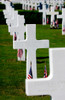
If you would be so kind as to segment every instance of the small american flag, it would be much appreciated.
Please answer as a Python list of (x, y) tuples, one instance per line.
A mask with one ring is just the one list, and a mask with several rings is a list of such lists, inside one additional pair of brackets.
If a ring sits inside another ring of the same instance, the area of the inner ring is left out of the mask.
[(34, 78), (33, 77), (32, 72), (32, 67), (30, 67), (29, 73), (27, 78), (30, 79)]
[(44, 73), (44, 78), (47, 78), (47, 71), (46, 66), (45, 64)]
[(47, 18), (47, 24), (49, 24), (49, 18)]
[(16, 31), (14, 34), (14, 41), (16, 41), (17, 40)]
[(63, 32), (65, 32), (65, 26), (63, 29)]
[(21, 58), (23, 54), (23, 50), (22, 49), (18, 49), (18, 51), (17, 56)]
[(32, 10), (32, 8), (29, 9)]
[(43, 22), (45, 22), (45, 18), (43, 18)]

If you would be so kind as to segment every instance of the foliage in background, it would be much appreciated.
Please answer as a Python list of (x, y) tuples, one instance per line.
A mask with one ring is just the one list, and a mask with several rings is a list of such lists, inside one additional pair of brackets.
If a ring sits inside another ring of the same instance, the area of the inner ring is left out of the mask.
[(22, 9), (22, 4), (16, 3), (18, 4), (14, 4), (14, 6), (15, 10)]
[(5, 5), (0, 3), (0, 9), (5, 9)]
[(25, 23), (28, 24), (42, 24), (42, 13), (38, 13), (37, 11), (31, 11), (23, 10), (18, 12), (20, 15), (24, 15), (25, 19)]
[(4, 17), (3, 10), (5, 9), (5, 5), (0, 3), (0, 26), (2, 24), (6, 24)]
[(6, 24), (6, 20), (4, 19), (4, 15), (1, 9), (0, 12), (0, 25), (5, 24)]

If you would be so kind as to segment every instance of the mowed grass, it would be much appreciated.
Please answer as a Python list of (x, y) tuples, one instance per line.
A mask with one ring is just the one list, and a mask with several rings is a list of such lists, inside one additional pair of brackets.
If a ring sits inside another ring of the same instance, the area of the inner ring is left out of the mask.
[[(24, 62), (18, 62), (17, 59), (17, 50), (13, 50), (13, 37), (9, 35), (11, 34), (9, 33), (8, 32), (8, 27), (5, 25), (0, 25), (0, 100), (50, 100), (50, 96), (36, 96), (30, 97), (26, 96), (25, 91), (25, 87), (26, 71), (26, 61)], [(36, 30), (36, 38), (39, 40), (45, 39), (49, 39), (50, 44), (50, 48), (61, 47), (65, 47), (65, 36), (62, 36), (62, 29), (58, 29), (59, 30), (51, 29), (50, 31), (49, 25), (44, 26), (40, 25), (37, 25)], [(39, 78), (43, 78), (44, 72), (44, 68), (45, 62), (46, 60), (46, 64), (48, 73), (49, 76), (49, 49), (39, 49), (36, 51), (37, 67), (37, 77)], [(60, 27), (61, 28), (61, 24)]]

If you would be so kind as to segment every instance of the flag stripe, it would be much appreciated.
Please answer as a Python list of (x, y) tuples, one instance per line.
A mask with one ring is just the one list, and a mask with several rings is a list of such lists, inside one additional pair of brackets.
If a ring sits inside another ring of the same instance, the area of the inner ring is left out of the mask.
[(46, 66), (45, 64), (44, 73), (44, 78), (47, 78), (47, 71)]
[(29, 73), (27, 79), (32, 79), (33, 77), (32, 72), (32, 68), (30, 67)]

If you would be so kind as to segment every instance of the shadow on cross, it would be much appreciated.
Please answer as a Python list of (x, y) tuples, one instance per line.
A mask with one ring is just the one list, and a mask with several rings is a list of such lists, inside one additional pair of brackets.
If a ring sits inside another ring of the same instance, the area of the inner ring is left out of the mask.
[(45, 63), (45, 61), (39, 61), (44, 59), (45, 59), (45, 60), (49, 58), (49, 56), (45, 57), (36, 57), (37, 61), (37, 63), (41, 64), (39, 63)]

